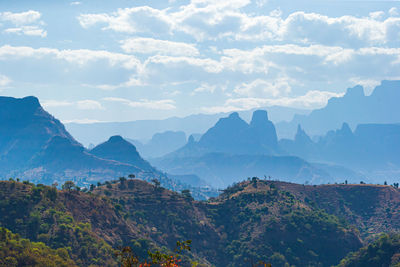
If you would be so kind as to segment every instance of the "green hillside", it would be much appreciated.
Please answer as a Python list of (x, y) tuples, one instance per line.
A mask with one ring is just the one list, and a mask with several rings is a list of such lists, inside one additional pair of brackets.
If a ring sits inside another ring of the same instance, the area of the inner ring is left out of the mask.
[[(28, 182), (0, 181), (0, 226), (8, 229), (34, 245), (41, 244), (47, 258), (58, 257), (65, 261), (72, 261), (79, 266), (118, 266), (115, 251), (128, 246), (141, 260), (148, 258), (148, 251), (160, 251), (167, 254), (173, 251), (177, 241), (191, 240), (191, 250), (184, 252), (181, 265), (188, 266), (193, 259), (201, 266), (248, 266), (259, 261), (270, 262), (274, 266), (329, 266), (336, 265), (351, 252), (358, 251), (370, 236), (378, 234), (383, 229), (377, 226), (381, 220), (397, 219), (400, 191), (389, 186), (348, 185), (307, 186), (263, 180), (254, 178), (228, 188), (218, 197), (205, 201), (195, 201), (187, 191), (180, 194), (140, 180), (132, 179), (109, 182), (86, 192), (66, 187), (62, 190), (42, 185), (34, 185)], [(335, 202), (347, 197), (342, 209), (333, 209), (325, 199), (329, 196)], [(9, 258), (16, 253), (13, 247), (6, 249), (2, 248), (2, 254)], [(399, 230), (397, 224), (387, 221), (393, 231)], [(382, 206), (379, 201), (385, 201), (384, 195), (392, 201)], [(361, 223), (360, 216), (371, 224)], [(370, 203), (377, 203), (372, 211)], [(376, 192), (365, 194), (364, 190)], [(365, 200), (360, 204), (360, 196)], [(59, 251), (67, 252), (60, 255)], [(384, 219), (381, 214), (387, 214)], [(388, 204), (393, 208), (387, 209)]]

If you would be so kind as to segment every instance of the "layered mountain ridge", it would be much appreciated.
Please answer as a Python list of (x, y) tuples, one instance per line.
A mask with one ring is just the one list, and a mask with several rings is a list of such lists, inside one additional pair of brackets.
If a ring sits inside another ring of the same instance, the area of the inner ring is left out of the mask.
[(162, 185), (171, 189), (180, 190), (191, 188), (195, 196), (201, 199), (206, 198), (207, 194), (216, 195), (214, 191), (203, 194), (201, 189), (196, 189), (185, 183), (185, 179), (193, 179), (193, 177), (180, 176), (180, 180), (171, 179), (165, 174), (153, 167), (139, 155), (134, 145), (119, 136), (113, 136), (107, 141), (98, 145), (91, 150), (87, 150), (68, 133), (62, 123), (44, 110), (41, 106), (38, 99), (34, 97), (28, 97), (20, 99), (9, 97), (0, 97), (0, 148), (0, 177), (15, 177), (45, 184), (62, 183), (67, 180), (73, 180), (81, 186), (87, 186), (101, 181), (114, 179), (118, 177), (127, 176), (132, 174), (139, 178), (149, 181), (153, 179), (158, 179)]
[(399, 123), (400, 106), (398, 104), (398, 99), (400, 99), (400, 80), (389, 81), (385, 80), (378, 86), (377, 85), (369, 97), (365, 95), (363, 87), (358, 85), (352, 88), (347, 89), (346, 94), (342, 97), (334, 97), (330, 98), (327, 105), (320, 109), (314, 110), (308, 115), (295, 115), (293, 119), (289, 122), (283, 122), (277, 123), (278, 135), (282, 138), (290, 138), (295, 131), (298, 124), (301, 124), (304, 129), (312, 136), (324, 134), (330, 130), (340, 128), (343, 122), (347, 122), (352, 128), (360, 124), (368, 124), (379, 123), (388, 124)]

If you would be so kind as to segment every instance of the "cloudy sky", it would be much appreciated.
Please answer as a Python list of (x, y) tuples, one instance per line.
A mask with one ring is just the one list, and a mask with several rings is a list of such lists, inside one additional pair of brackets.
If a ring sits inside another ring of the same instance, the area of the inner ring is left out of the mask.
[(0, 1), (0, 95), (20, 97), (30, 95), (37, 96), (46, 109), (64, 121), (123, 121), (188, 115), (195, 113), (213, 113), (247, 109), (272, 105), (280, 105), (299, 108), (315, 108), (325, 104), (329, 97), (342, 95), (347, 88), (359, 84), (365, 86), (367, 93), (383, 79), (400, 79), (400, 1), (322, 0), (234, 0), (226, 1), (204, 0), (124, 0), (42, 1), (20, 0), (16, 1)]

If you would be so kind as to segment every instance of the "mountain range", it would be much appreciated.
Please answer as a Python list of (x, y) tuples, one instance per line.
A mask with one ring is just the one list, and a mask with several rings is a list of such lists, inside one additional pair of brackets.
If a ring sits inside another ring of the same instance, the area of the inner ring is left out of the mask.
[(282, 139), (278, 141), (276, 131), (273, 123), (269, 121), (267, 112), (259, 110), (253, 113), (253, 118), (249, 124), (242, 120), (237, 113), (232, 113), (226, 118), (222, 118), (197, 141), (190, 137), (186, 145), (176, 151), (159, 158), (151, 159), (153, 165), (172, 174), (195, 174), (208, 183), (216, 187), (225, 187), (240, 177), (266, 177), (299, 183), (332, 183), (346, 180), (350, 182), (365, 181), (380, 183), (384, 181), (391, 183), (398, 182), (398, 175), (400, 171), (400, 124), (359, 124), (354, 132), (347, 123), (343, 123), (341, 129), (330, 131), (316, 141), (309, 137), (300, 124), (294, 139)]
[(212, 186), (222, 188), (237, 181), (242, 177), (269, 176), (290, 181), (303, 182), (307, 181), (312, 183), (333, 182), (332, 177), (326, 172), (322, 171), (303, 160), (297, 157), (284, 156), (278, 145), (278, 141), (274, 125), (268, 118), (268, 112), (261, 110), (256, 110), (249, 124), (240, 118), (238, 113), (232, 113), (226, 118), (221, 119), (196, 142), (192, 136), (185, 146), (163, 157), (150, 160), (153, 165), (172, 174), (195, 174)]
[(61, 122), (53, 117), (42, 108), (37, 98), (33, 97), (26, 97), (21, 99), (6, 97), (0, 97), (0, 125), (2, 125), (0, 132), (0, 174), (4, 177), (11, 176), (28, 177), (33, 180), (50, 181), (61, 179), (84, 177), (88, 179), (100, 180), (106, 178), (110, 179), (119, 175), (138, 174), (143, 171), (135, 165), (137, 164), (132, 165), (98, 157), (90, 153), (69, 134)]
[(359, 124), (353, 132), (347, 123), (343, 123), (341, 128), (334, 131), (330, 131), (316, 141), (311, 140), (299, 124), (297, 133), (294, 140), (282, 139), (279, 143), (281, 148), (289, 154), (298, 156), (312, 162), (317, 162), (331, 164), (338, 164), (362, 173), (371, 180), (377, 182), (384, 180), (388, 182), (396, 182), (400, 171), (400, 132), (400, 124)]
[[(216, 191), (205, 189), (206, 196), (200, 189), (193, 188), (185, 182), (185, 179), (194, 179), (193, 177), (183, 176), (176, 176), (172, 179), (162, 172), (153, 167), (139, 155), (134, 145), (119, 136), (112, 136), (108, 140), (89, 150), (76, 141), (66, 130), (62, 123), (44, 110), (36, 97), (26, 97), (21, 99), (8, 97), (0, 97), (0, 156), (0, 177), (15, 177), (45, 184), (62, 183), (67, 180), (73, 180), (81, 186), (88, 186), (95, 183), (120, 177), (127, 176), (132, 174), (139, 178), (149, 181), (157, 178), (163, 186), (175, 190), (192, 189), (194, 196), (201, 198), (206, 198), (207, 194), (215, 195)], [(205, 186), (204, 182), (197, 178), (198, 183)]]
[(300, 123), (310, 136), (323, 135), (330, 130), (340, 128), (343, 123), (347, 122), (351, 128), (355, 128), (359, 124), (388, 124), (399, 123), (400, 106), (398, 104), (398, 99), (400, 99), (400, 81), (396, 81), (384, 81), (374, 89), (370, 96), (365, 95), (363, 87), (359, 85), (348, 89), (343, 97), (334, 97), (330, 98), (326, 106), (320, 109), (313, 110), (310, 114), (304, 115), (299, 114), (294, 116), (292, 120), (288, 122), (280, 122), (276, 124), (279, 138), (292, 138), (296, 131), (297, 127)]
[[(142, 143), (147, 143), (152, 137), (158, 133), (162, 133), (166, 131), (179, 132), (184, 132), (187, 136), (192, 135), (202, 134), (215, 124), (220, 118), (229, 115), (229, 113), (218, 113), (216, 114), (196, 114), (183, 117), (174, 117), (161, 120), (141, 120), (125, 122), (108, 122), (80, 123), (73, 122), (65, 123), (67, 130), (80, 142), (86, 146), (99, 143), (111, 136), (116, 135), (120, 135), (132, 140), (138, 141)], [(308, 114), (311, 110), (304, 109), (300, 109), (278, 106), (265, 107), (269, 112), (271, 118), (274, 122), (285, 121), (290, 121), (295, 114)], [(240, 116), (249, 121), (255, 108), (250, 110), (239, 111)], [(172, 152), (173, 150), (167, 151)]]

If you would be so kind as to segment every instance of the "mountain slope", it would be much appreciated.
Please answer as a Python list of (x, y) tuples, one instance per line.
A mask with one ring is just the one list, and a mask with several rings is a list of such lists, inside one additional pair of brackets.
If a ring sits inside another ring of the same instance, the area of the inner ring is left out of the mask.
[(268, 115), (266, 111), (258, 110), (253, 113), (252, 121), (249, 124), (239, 117), (239, 115), (236, 111), (225, 118), (222, 118), (202, 136), (198, 142), (192, 141), (182, 148), (166, 156), (166, 157), (177, 156), (201, 156), (202, 154), (215, 152), (219, 153), (236, 154), (262, 154), (269, 155), (278, 153), (277, 138), (275, 128), (272, 122), (268, 120)]
[(119, 162), (129, 164), (140, 168), (146, 171), (154, 171), (150, 164), (141, 157), (137, 151), (135, 146), (129, 142), (125, 140), (120, 136), (111, 136), (109, 140), (93, 148), (89, 153), (96, 156), (100, 158), (118, 161)]
[(39, 151), (55, 136), (59, 136), (68, 139), (73, 145), (77, 143), (58, 120), (53, 117), (41, 107), (37, 98), (33, 97), (26, 97), (21, 99), (8, 97), (0, 97), (0, 125), (3, 125), (0, 128), (0, 173), (9, 171), (17, 167), (21, 167), (24, 163), (28, 161)]
[(340, 262), (339, 267), (353, 267), (374, 266), (378, 266), (387, 267), (391, 266), (396, 267), (400, 266), (400, 234), (383, 234), (375, 241), (362, 248), (358, 251), (354, 253), (350, 253), (347, 257)]
[(309, 115), (296, 115), (291, 122), (276, 123), (278, 134), (281, 138), (291, 138), (295, 132), (298, 124), (301, 124), (304, 129), (312, 136), (325, 134), (329, 130), (339, 128), (345, 122), (349, 123), (352, 128), (358, 124), (381, 123), (399, 123), (400, 120), (397, 114), (400, 114), (400, 107), (397, 100), (400, 99), (400, 81), (382, 81), (381, 85), (377, 86), (371, 95), (367, 96), (364, 93), (364, 89), (360, 86), (349, 88), (343, 97), (334, 97), (329, 100), (327, 105), (323, 108), (312, 111)]
[(63, 181), (67, 179), (78, 177), (81, 179), (94, 182), (118, 176), (122, 176), (130, 174), (138, 174), (144, 170), (133, 165), (111, 160), (99, 158), (89, 153), (79, 144), (71, 143), (68, 139), (56, 136), (49, 141), (42, 151), (38, 152), (29, 162), (28, 168), (22, 171), (15, 171), (15, 175), (22, 178), (27, 177), (32, 180), (50, 184), (55, 180)]
[[(52, 249), (71, 246), (71, 257), (78, 266), (88, 266), (89, 262), (96, 266), (111, 266), (115, 265), (110, 256), (110, 247), (131, 246), (136, 254), (143, 258), (148, 250), (163, 247), (173, 249), (177, 240), (192, 240), (192, 250), (184, 256), (199, 261), (201, 266), (248, 266), (249, 262), (261, 260), (280, 266), (287, 264), (299, 266), (329, 266), (337, 263), (350, 252), (358, 250), (362, 245), (358, 232), (343, 221), (299, 197), (302, 191), (292, 193), (279, 187), (284, 183), (253, 179), (228, 188), (220, 197), (206, 201), (194, 201), (188, 193), (180, 194), (137, 180), (123, 180), (102, 185), (87, 193), (66, 189), (60, 192), (54, 188), (10, 181), (0, 183), (0, 223), (5, 227), (33, 241), (42, 241)], [(369, 201), (374, 201), (375, 196), (371, 194)]]

